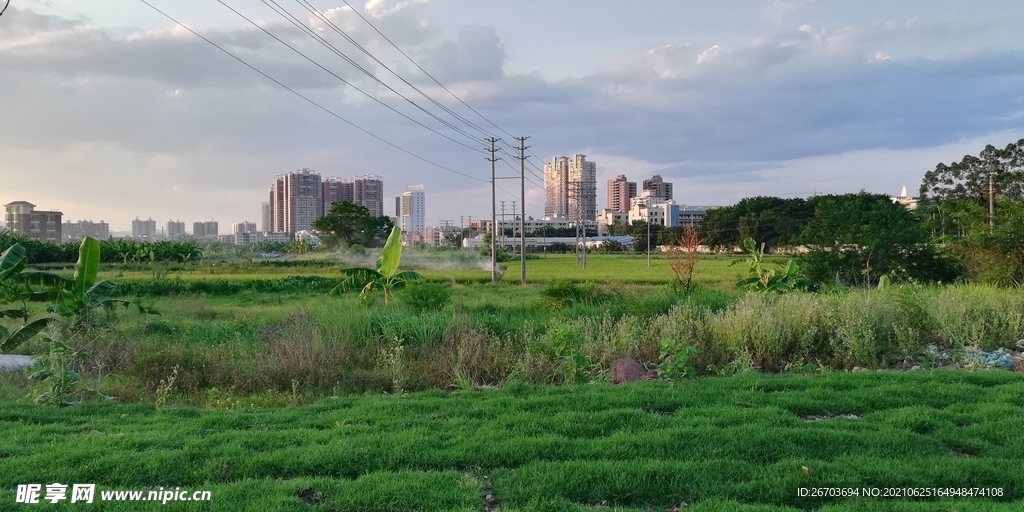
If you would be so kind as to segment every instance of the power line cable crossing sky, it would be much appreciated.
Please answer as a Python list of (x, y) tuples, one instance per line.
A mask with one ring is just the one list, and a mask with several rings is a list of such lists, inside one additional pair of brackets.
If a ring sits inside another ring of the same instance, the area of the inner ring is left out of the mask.
[[(739, 0), (727, 4), (649, 0), (643, 7), (607, 0), (557, 2), (444, 0), (282, 0), (197, 2), (94, 0), (25, 0), (11, 3), (0, 19), (0, 69), (4, 69), (4, 115), (0, 117), (1, 203), (22, 200), (63, 211), (66, 219), (106, 220), (114, 231), (125, 231), (133, 218), (214, 219), (227, 223), (258, 219), (270, 179), (298, 168), (311, 168), (326, 176), (383, 175), (386, 197), (398, 196), (409, 185), (425, 184), (427, 225), (461, 217), (486, 218), (490, 211), (488, 138), (500, 138), (499, 176), (519, 176), (517, 136), (531, 137), (525, 160), (527, 215), (540, 218), (545, 200), (543, 166), (554, 157), (581, 153), (597, 165), (597, 209), (605, 207), (604, 183), (620, 173), (638, 183), (656, 174), (674, 184), (674, 200), (687, 205), (726, 205), (757, 195), (791, 196), (865, 191), (897, 195), (903, 186), (915, 195), (926, 170), (979, 153), (988, 144), (1001, 147), (1024, 137), (1024, 39), (1018, 37), (1024, 14), (1011, 0), (980, 0), (974, 3), (870, 0), (848, 4), (795, 0)], [(538, 37), (565, 33), (567, 24), (586, 28), (587, 37)], [(519, 202), (518, 183), (497, 199)], [(290, 95), (315, 108), (298, 107)]]

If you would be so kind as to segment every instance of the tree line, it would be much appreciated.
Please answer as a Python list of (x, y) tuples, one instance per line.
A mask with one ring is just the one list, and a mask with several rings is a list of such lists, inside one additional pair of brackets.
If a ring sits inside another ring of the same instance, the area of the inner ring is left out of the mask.
[(761, 196), (743, 199), (735, 205), (710, 210), (699, 226), (699, 234), (703, 243), (714, 249), (728, 249), (740, 246), (748, 237), (775, 249), (801, 247), (809, 251), (800, 257), (803, 270), (815, 280), (836, 280), (852, 284), (872, 284), (884, 275), (895, 280), (943, 281), (966, 280), (1006, 285), (1024, 285), (1024, 138), (1001, 149), (988, 145), (977, 157), (970, 155), (950, 164), (940, 163), (923, 177), (917, 210), (910, 210), (885, 195), (866, 193), (816, 196), (808, 199)]

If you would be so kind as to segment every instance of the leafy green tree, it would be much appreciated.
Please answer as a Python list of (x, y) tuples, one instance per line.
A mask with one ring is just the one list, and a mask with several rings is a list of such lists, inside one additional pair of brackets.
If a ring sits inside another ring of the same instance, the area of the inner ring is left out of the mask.
[(396, 226), (392, 230), (383, 249), (381, 257), (376, 261), (376, 270), (362, 267), (345, 268), (340, 271), (345, 279), (329, 293), (333, 295), (356, 288), (361, 288), (359, 300), (365, 300), (369, 293), (379, 287), (384, 293), (384, 305), (387, 306), (393, 291), (402, 288), (410, 281), (423, 278), (419, 273), (412, 271), (397, 272), (401, 257), (402, 250), (401, 237), (401, 229)]
[(950, 219), (958, 226), (958, 235), (941, 237), (964, 270), (967, 278), (974, 282), (987, 283), (1003, 286), (1024, 286), (1024, 202), (1002, 197), (996, 200), (995, 208), (997, 215), (991, 220), (987, 208), (968, 201), (955, 201), (942, 205)]
[[(638, 220), (631, 223), (629, 235), (633, 236), (634, 240), (633, 247), (634, 251), (645, 253), (648, 249), (648, 244), (647, 240), (648, 232), (648, 224), (644, 221)], [(667, 228), (657, 223), (652, 223), (649, 230), (651, 238), (650, 245), (650, 249), (654, 251), (659, 242), (659, 238), (662, 231)]]
[(935, 169), (926, 173), (920, 189), (920, 202), (925, 203), (941, 203), (959, 200), (968, 200), (984, 206), (988, 205), (989, 178), (991, 177), (997, 194), (1013, 201), (1024, 201), (1024, 138), (1001, 149), (988, 144), (977, 157), (967, 155), (961, 160), (947, 165), (943, 163), (937, 164)]
[(394, 226), (391, 220), (385, 216), (375, 217), (371, 215), (366, 207), (347, 201), (334, 203), (329, 213), (314, 222), (313, 226), (325, 239), (328, 245), (336, 245), (340, 243), (346, 246), (357, 244), (367, 247), (379, 247), (387, 240), (388, 234)]
[(554, 254), (563, 254), (569, 251), (572, 247), (571, 245), (566, 243), (560, 242), (555, 242), (548, 245), (547, 251)]
[(736, 205), (709, 210), (698, 228), (700, 239), (712, 248), (729, 248), (742, 245), (744, 238), (760, 239), (768, 247), (781, 247), (793, 245), (794, 239), (813, 216), (814, 208), (812, 202), (799, 198), (788, 199), (766, 196), (741, 199)]
[(880, 276), (887, 275), (892, 279), (949, 280), (956, 275), (950, 271), (949, 262), (936, 254), (919, 219), (903, 206), (893, 202), (885, 195), (862, 192), (854, 194), (819, 196), (815, 199), (815, 214), (796, 241), (808, 246), (809, 252), (800, 259), (807, 276), (817, 281), (827, 281), (835, 279), (847, 284), (868, 285), (876, 284)]
[(620, 242), (616, 240), (609, 239), (601, 243), (599, 247), (600, 252), (609, 253), (619, 253), (625, 251), (625, 246)]

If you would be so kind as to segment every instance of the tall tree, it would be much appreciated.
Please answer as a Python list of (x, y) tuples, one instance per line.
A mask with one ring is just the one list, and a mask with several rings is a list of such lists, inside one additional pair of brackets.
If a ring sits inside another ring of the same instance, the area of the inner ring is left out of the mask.
[(735, 205), (710, 210), (701, 222), (698, 228), (700, 237), (704, 244), (717, 248), (740, 246), (745, 238), (751, 238), (764, 243), (769, 247), (776, 247), (792, 245), (793, 241), (813, 215), (814, 209), (810, 202), (800, 198), (791, 198), (787, 199), (767, 196), (744, 198)]
[(313, 227), (327, 239), (327, 243), (332, 245), (340, 243), (349, 246), (357, 244), (367, 247), (377, 247), (383, 245), (394, 226), (391, 220), (385, 216), (375, 217), (370, 215), (369, 211), (366, 207), (347, 201), (334, 203), (329, 213), (314, 222)]
[(924, 203), (941, 203), (960, 200), (969, 200), (984, 206), (988, 206), (989, 180), (991, 175), (997, 196), (1006, 197), (1014, 201), (1024, 200), (1024, 138), (1001, 149), (988, 144), (977, 157), (968, 154), (961, 160), (947, 165), (943, 163), (937, 164), (935, 169), (926, 173), (920, 189), (920, 200)]
[(884, 274), (894, 279), (951, 280), (948, 261), (937, 257), (918, 218), (903, 206), (892, 201), (885, 195), (862, 192), (855, 194), (818, 196), (815, 200), (815, 214), (796, 241), (808, 246), (809, 252), (801, 258), (804, 271), (814, 280), (825, 281), (837, 278), (844, 284), (872, 285)]

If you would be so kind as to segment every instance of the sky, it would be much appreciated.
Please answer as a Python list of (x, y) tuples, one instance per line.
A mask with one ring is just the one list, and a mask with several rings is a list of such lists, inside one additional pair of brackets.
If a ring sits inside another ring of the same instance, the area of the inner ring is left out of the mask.
[[(581, 153), (598, 164), (598, 208), (606, 206), (606, 181), (619, 173), (638, 183), (656, 173), (675, 184), (675, 201), (688, 205), (727, 205), (757, 194), (790, 197), (863, 191), (898, 195), (904, 185), (914, 196), (927, 169), (1024, 138), (1024, 10), (1014, 1), (924, 1), (735, 0), (728, 2), (669, 0), (367, 0), (260, 0), (147, 0), (29, 0), (12, 0), (0, 23), (0, 204), (21, 200), (63, 211), (65, 220), (106, 220), (113, 231), (129, 231), (132, 219), (235, 222), (259, 220), (273, 177), (304, 167), (335, 178), (375, 173), (384, 177), (386, 214), (407, 185), (425, 185), (427, 224), (490, 216), (490, 169), (483, 138), (502, 137), (498, 176), (519, 175), (513, 137), (528, 136), (527, 215), (543, 217), (542, 167), (551, 157)], [(501, 178), (497, 201), (519, 202), (519, 181)], [(327, 46), (295, 25), (320, 36)]]

